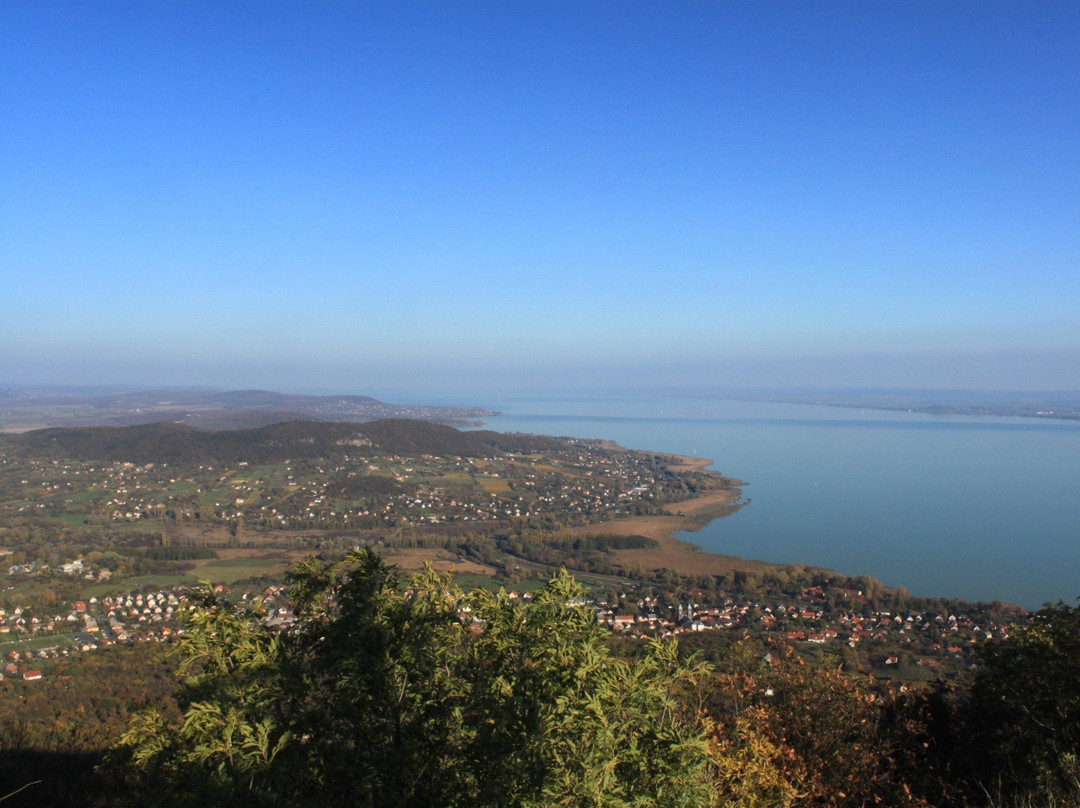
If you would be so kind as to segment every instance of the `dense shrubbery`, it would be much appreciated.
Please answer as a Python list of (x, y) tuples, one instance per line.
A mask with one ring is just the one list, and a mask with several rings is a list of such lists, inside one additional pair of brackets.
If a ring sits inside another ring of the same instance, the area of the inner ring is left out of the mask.
[(49, 805), (55, 808), (90, 805), (99, 784), (93, 770), (103, 748), (114, 742), (137, 712), (152, 703), (164, 714), (174, 718), (178, 713), (171, 697), (176, 685), (174, 660), (160, 645), (142, 643), (110, 649), (109, 653), (90, 653), (51, 662), (51, 678), (43, 681), (23, 682), (9, 678), (2, 683), (4, 697), (0, 698), (0, 798), (26, 787), (18, 796), (0, 801), (4, 807)]
[(387, 497), (405, 493), (414, 493), (417, 489), (416, 483), (405, 483), (383, 475), (367, 475), (355, 473), (336, 474), (327, 484), (327, 492), (329, 496), (353, 500), (364, 498)]
[(179, 561), (217, 558), (218, 554), (213, 548), (196, 546), (161, 546), (159, 547), (135, 548), (122, 548), (121, 554), (131, 556), (141, 556), (150, 560), (163, 561)]
[(979, 752), (971, 762), (974, 775), (1010, 799), (1036, 794), (1048, 802), (1057, 800), (1066, 805), (1080, 805), (1080, 608), (1058, 603), (1036, 612), (1030, 625), (1014, 631), (1006, 643), (985, 643), (979, 650), (979, 666), (970, 701), (969, 727)]
[[(251, 615), (210, 597), (193, 619), (180, 647), (186, 679), (178, 697), (184, 717), (176, 723), (153, 711), (142, 716), (123, 737), (113, 756), (112, 770), (126, 777), (123, 791), (140, 804), (201, 805), (209, 804), (422, 806), (543, 805), (670, 806), (709, 805), (712, 797), (707, 740), (689, 694), (702, 684), (708, 670), (692, 661), (679, 660), (674, 643), (653, 642), (631, 662), (612, 656), (589, 610), (573, 605), (582, 593), (568, 576), (556, 577), (527, 607), (503, 594), (476, 592), (464, 597), (434, 573), (416, 577), (404, 593), (395, 575), (372, 553), (358, 552), (336, 565), (307, 564), (295, 576), (294, 592), (303, 621), (301, 632), (291, 637), (270, 634)], [(472, 619), (460, 619), (463, 605)]]
[(493, 540), (498, 548), (514, 556), (553, 566), (567, 565), (578, 570), (608, 574), (624, 574), (625, 570), (613, 561), (612, 551), (624, 549), (642, 549), (657, 546), (656, 540), (640, 535), (591, 535), (571, 530), (535, 530), (518, 528), (494, 535)]

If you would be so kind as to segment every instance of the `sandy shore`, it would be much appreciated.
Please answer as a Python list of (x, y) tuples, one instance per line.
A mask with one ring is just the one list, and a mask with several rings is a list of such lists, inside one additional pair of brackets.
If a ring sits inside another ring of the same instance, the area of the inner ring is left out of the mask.
[(666, 466), (667, 469), (674, 472), (685, 472), (704, 471), (714, 462), (710, 459), (693, 456), (670, 455), (668, 457), (670, 462)]
[[(778, 566), (760, 561), (705, 552), (695, 544), (674, 538), (677, 532), (699, 530), (710, 521), (710, 513), (718, 516), (741, 497), (741, 491), (737, 487), (710, 491), (696, 497), (666, 506), (671, 515), (652, 515), (626, 518), (590, 525), (577, 529), (581, 533), (592, 535), (641, 535), (659, 542), (655, 548), (614, 551), (615, 561), (629, 567), (639, 566), (645, 570), (666, 568), (690, 575), (720, 575), (735, 571), (757, 572)], [(705, 471), (712, 461), (705, 458), (682, 456), (672, 456), (667, 468), (677, 472)], [(730, 480), (734, 486), (745, 484), (738, 480)]]

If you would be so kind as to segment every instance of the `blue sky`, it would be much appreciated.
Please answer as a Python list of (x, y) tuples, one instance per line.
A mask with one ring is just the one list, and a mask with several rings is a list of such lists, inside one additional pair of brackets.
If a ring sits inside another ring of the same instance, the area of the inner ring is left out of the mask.
[(0, 5), (0, 383), (187, 384), (305, 390), (495, 391), (537, 387), (695, 385), (803, 385), (1080, 389), (1080, 5), (1056, 2), (772, 2), (298, 3), (9, 2)]

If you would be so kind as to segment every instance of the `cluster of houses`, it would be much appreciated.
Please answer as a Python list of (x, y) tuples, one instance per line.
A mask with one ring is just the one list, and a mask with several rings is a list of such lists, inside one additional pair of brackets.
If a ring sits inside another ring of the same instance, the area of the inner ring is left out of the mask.
[(86, 604), (80, 602), (67, 611), (39, 617), (31, 608), (15, 607), (9, 611), (0, 607), (0, 639), (5, 635), (30, 635), (79, 632), (84, 630), (98, 632), (97, 622), (86, 611)]
[[(760, 603), (730, 598), (718, 605), (703, 605), (662, 595), (639, 597), (624, 593), (617, 596), (618, 606), (587, 597), (578, 604), (593, 608), (598, 623), (625, 637), (675, 636), (685, 633), (741, 629), (781, 637), (794, 644), (831, 644), (855, 648), (864, 642), (889, 648), (909, 648), (921, 656), (918, 663), (937, 668), (937, 658), (964, 657), (973, 643), (983, 639), (1007, 637), (1009, 626), (974, 613), (938, 614), (915, 610), (900, 613), (870, 608), (828, 608), (811, 594), (794, 603)], [(31, 615), (29, 609), (0, 610), (0, 634), (55, 634), (75, 637), (75, 642), (36, 650), (8, 651), (3, 676), (32, 680), (42, 677), (40, 661), (119, 642), (168, 640), (178, 633), (177, 618), (191, 607), (182, 588), (148, 593), (130, 593), (75, 602), (68, 611), (43, 618)], [(241, 593), (238, 600), (264, 613), (264, 624), (286, 632), (296, 623), (285, 584)], [(875, 661), (880, 665), (897, 665), (901, 659), (891, 651)], [(511, 600), (532, 601), (532, 592), (510, 592)]]
[(25, 676), (28, 664), (63, 657), (82, 651), (90, 651), (117, 643), (140, 641), (159, 642), (168, 640), (179, 631), (177, 624), (180, 613), (188, 608), (184, 591), (177, 589), (146, 593), (135, 593), (76, 601), (65, 611), (45, 617), (37, 617), (30, 608), (16, 607), (9, 612), (0, 607), (0, 644), (7, 634), (10, 639), (56, 636), (56, 644), (29, 650), (9, 650), (5, 655), (8, 661), (4, 670), (9, 678), (40, 679), (41, 670), (34, 670), (37, 676)]
[[(58, 565), (55, 570), (61, 574), (80, 578), (90, 581), (108, 581), (113, 573), (107, 568), (87, 568), (82, 558)], [(42, 560), (38, 559), (31, 562), (9, 565), (8, 570), (8, 575), (26, 575), (41, 574), (50, 572), (50, 566)]]
[(67, 655), (67, 649), (43, 649), (36, 652), (25, 651), (27, 652), (9, 651), (5, 656), (6, 661), (0, 669), (0, 680), (7, 678), (29, 681), (41, 680), (43, 676), (41, 669), (33, 666), (42, 660), (53, 658), (59, 655)]
[(123, 642), (135, 639), (167, 639), (175, 633), (174, 623), (186, 599), (182, 592), (172, 591), (159, 591), (155, 593), (144, 594), (140, 593), (105, 597), (98, 604), (110, 633), (116, 641)]
[[(363, 472), (389, 477), (401, 483), (451, 475), (460, 480), (470, 478), (477, 484), (474, 489), (420, 483), (415, 491), (360, 498), (361, 503), (343, 501), (329, 492), (326, 469), (315, 468), (316, 478), (299, 482), (293, 474), (287, 475), (292, 494), (286, 501), (273, 500), (256, 484), (239, 479), (232, 481), (236, 497), (231, 503), (215, 502), (215, 517), (229, 522), (242, 517), (248, 524), (277, 527), (305, 525), (364, 528), (523, 518), (559, 513), (611, 515), (632, 502), (664, 498), (667, 480), (650, 464), (634, 453), (583, 454), (570, 447), (561, 461), (558, 457), (513, 456), (503, 465), (469, 458), (423, 455), (418, 458), (391, 456), (376, 463), (364, 461)], [(347, 465), (331, 469), (333, 475), (350, 469)]]
[[(538, 455), (513, 455), (494, 461), (453, 456), (358, 458), (332, 468), (288, 468), (286, 479), (268, 480), (247, 473), (245, 462), (227, 470), (204, 466), (181, 473), (165, 464), (118, 462), (93, 465), (76, 461), (26, 460), (25, 501), (10, 508), (49, 508), (54, 512), (85, 512), (88, 519), (116, 521), (174, 518), (211, 518), (232, 524), (241, 519), (250, 526), (360, 528), (493, 520), (574, 514), (581, 518), (623, 515), (636, 503), (669, 501), (680, 498), (677, 481), (661, 469), (662, 462), (647, 454), (607, 450), (588, 441), (567, 441), (564, 448)], [(364, 502), (347, 502), (329, 493), (326, 481), (341, 472), (358, 472), (417, 483), (415, 491), (367, 498)], [(441, 486), (430, 481), (440, 477), (457, 479), (454, 485)]]
[[(673, 636), (687, 632), (738, 629), (771, 634), (782, 637), (792, 644), (834, 644), (854, 649), (865, 643), (909, 649), (923, 656), (917, 664), (937, 667), (936, 659), (965, 656), (974, 644), (985, 639), (1005, 639), (1011, 626), (976, 613), (940, 614), (913, 610), (900, 613), (881, 609), (829, 609), (811, 600), (794, 603), (759, 603), (729, 599), (722, 605), (709, 607), (682, 602), (671, 608), (661, 598), (643, 598), (636, 601), (634, 610), (621, 610), (602, 604), (596, 605), (597, 621), (616, 632), (630, 637)], [(897, 665), (901, 659), (891, 652), (876, 661), (883, 665)]]

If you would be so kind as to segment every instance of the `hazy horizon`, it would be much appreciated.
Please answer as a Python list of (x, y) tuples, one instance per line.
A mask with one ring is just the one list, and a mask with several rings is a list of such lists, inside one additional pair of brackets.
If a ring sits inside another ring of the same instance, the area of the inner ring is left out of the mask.
[(302, 5), (197, 2), (173, 7), (135, 3), (11, 3), (0, 6), (0, 256), (5, 272), (0, 340), (0, 376), (15, 384), (133, 385), (462, 394), (512, 390), (711, 386), (850, 387), (1052, 391), (1080, 389), (1080, 51), (1080, 8), (1056, 3), (621, 3), (605, 1), (514, 5), (487, 2)]
[(960, 408), (958, 412), (990, 414), (1033, 414), (1027, 410), (1034, 406), (1063, 406), (1063, 418), (1070, 419), (1080, 403), (1080, 390), (1006, 389), (839, 386), (741, 386), (729, 385), (609, 386), (596, 385), (572, 387), (503, 386), (490, 389), (462, 389), (427, 386), (418, 388), (376, 386), (363, 389), (343, 387), (307, 387), (285, 388), (261, 387), (239, 388), (227, 385), (115, 384), (19, 384), (0, 378), (0, 400), (11, 394), (10, 403), (19, 408), (63, 400), (88, 402), (100, 397), (154, 394), (175, 395), (179, 407), (187, 394), (269, 393), (282, 396), (343, 397), (370, 397), (392, 405), (476, 407), (498, 407), (497, 401), (551, 400), (610, 401), (673, 399), (721, 401), (766, 402), (882, 409), (916, 408), (930, 412), (938, 408)]

